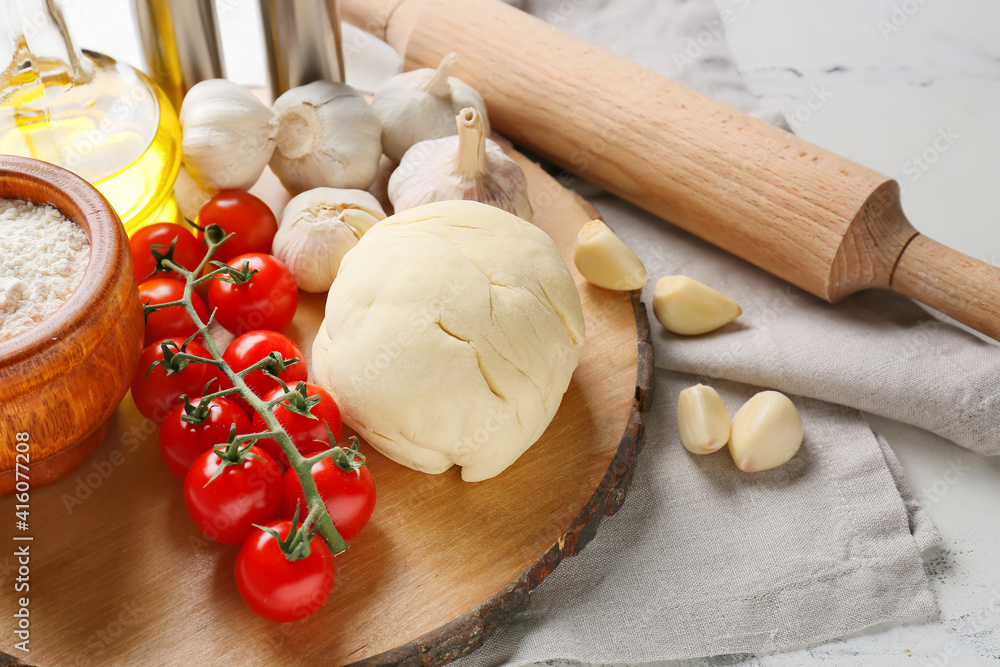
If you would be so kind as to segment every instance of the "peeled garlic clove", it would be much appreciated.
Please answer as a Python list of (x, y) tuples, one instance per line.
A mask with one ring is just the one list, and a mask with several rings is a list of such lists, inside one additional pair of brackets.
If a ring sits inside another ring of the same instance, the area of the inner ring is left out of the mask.
[(277, 99), (272, 108), (278, 123), (276, 143), (270, 166), (286, 188), (294, 194), (318, 187), (332, 187), (346, 189), (367, 189), (375, 179), (381, 154), (381, 126), (375, 113), (362, 96), (347, 84), (324, 81), (316, 81), (287, 91)]
[(785, 463), (793, 457), (800, 447), (803, 439), (803, 427), (799, 413), (790, 399), (777, 391), (765, 391), (757, 394), (741, 407), (733, 419), (729, 446), (732, 457), (738, 468), (745, 472), (756, 472), (772, 469)]
[(665, 328), (674, 333), (684, 335), (698, 335), (712, 331), (732, 321), (742, 314), (742, 309), (736, 302), (714, 289), (690, 277), (678, 275), (661, 278), (655, 288), (653, 300), (654, 315)]
[(584, 225), (578, 234), (574, 250), (574, 263), (582, 275), (590, 282), (602, 288), (624, 291), (640, 289), (647, 283), (647, 272), (641, 261), (615, 233), (602, 220), (592, 220)]
[(287, 265), (293, 274), (298, 288), (308, 292), (323, 292), (329, 290), (337, 274), (344, 255), (355, 246), (363, 234), (386, 216), (378, 202), (369, 192), (353, 189), (316, 188), (299, 194), (290, 201), (284, 210), (279, 228), (273, 242), (272, 253)]
[(442, 138), (456, 134), (455, 116), (464, 108), (475, 108), (481, 116), (486, 137), (490, 132), (485, 103), (477, 91), (449, 73), (458, 58), (454, 52), (444, 57), (437, 69), (424, 68), (396, 75), (379, 86), (374, 92), (372, 106), (383, 127), (382, 141), (385, 154), (398, 164), (409, 148), (422, 141)]
[(274, 114), (243, 86), (224, 79), (212, 79), (199, 82), (188, 91), (182, 103), (179, 116), (182, 132), (182, 161), (191, 176), (202, 189), (212, 192), (229, 188), (247, 190), (258, 180), (274, 150), (278, 127)]
[(731, 424), (727, 409), (721, 397), (712, 387), (699, 384), (683, 390), (679, 395), (677, 411), (677, 423), (681, 442), (687, 450), (694, 454), (706, 454), (714, 452), (726, 445), (730, 438)]
[(388, 195), (396, 213), (428, 203), (450, 200), (472, 200), (491, 205), (528, 220), (532, 218), (532, 209), (528, 199), (526, 177), (521, 169), (496, 142), (486, 137), (484, 119), (476, 109), (466, 108), (453, 121), (458, 129), (458, 136), (420, 142), (409, 149), (389, 180)]

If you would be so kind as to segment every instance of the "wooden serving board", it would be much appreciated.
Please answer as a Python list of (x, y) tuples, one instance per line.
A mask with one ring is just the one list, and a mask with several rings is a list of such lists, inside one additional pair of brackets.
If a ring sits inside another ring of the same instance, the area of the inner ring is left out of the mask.
[[(157, 427), (139, 415), (129, 395), (122, 401), (100, 450), (68, 477), (31, 493), (29, 531), (15, 531), (15, 498), (0, 499), (0, 538), (5, 541), (0, 562), (5, 590), (0, 601), (0, 647), (10, 664), (61, 665), (184, 665), (210, 664), (273, 665), (443, 663), (475, 649), (499, 626), (528, 605), (530, 593), (565, 557), (576, 555), (593, 536), (602, 517), (614, 513), (624, 500), (642, 440), (642, 418), (652, 386), (652, 356), (646, 312), (637, 295), (591, 287), (575, 270), (570, 256), (578, 229), (597, 212), (524, 157), (512, 152), (528, 176), (536, 223), (555, 239), (573, 272), (582, 297), (588, 335), (580, 362), (557, 415), (541, 439), (509, 469), (496, 478), (478, 483), (462, 483), (458, 468), (433, 477), (394, 464), (366, 445), (364, 451), (377, 486), (378, 500), (371, 522), (336, 561), (336, 584), (327, 605), (305, 622), (278, 625), (256, 617), (240, 600), (233, 577), (237, 548), (208, 542), (186, 514), (181, 485), (160, 461)], [(298, 341), (308, 357), (326, 297), (301, 293), (300, 309), (286, 333)], [(30, 597), (30, 654), (15, 649), (14, 620), (18, 597)], [(30, 592), (14, 593), (18, 567), (14, 547), (30, 544)], [(14, 533), (34, 540), (14, 543)]]

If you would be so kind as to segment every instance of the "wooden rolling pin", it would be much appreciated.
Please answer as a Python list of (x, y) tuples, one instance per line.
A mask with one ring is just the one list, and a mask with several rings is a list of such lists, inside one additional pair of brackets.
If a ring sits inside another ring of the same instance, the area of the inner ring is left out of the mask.
[(903, 215), (898, 182), (570, 35), (497, 0), (342, 0), (343, 19), (392, 45), (403, 56), (405, 68), (434, 67), (452, 50), (460, 55), (454, 74), (479, 90), (486, 101), (492, 126), (515, 142), (660, 217), (830, 302), (869, 287), (891, 288), (935, 308), (996, 339), (1000, 339), (1000, 269), (957, 252), (917, 232)]

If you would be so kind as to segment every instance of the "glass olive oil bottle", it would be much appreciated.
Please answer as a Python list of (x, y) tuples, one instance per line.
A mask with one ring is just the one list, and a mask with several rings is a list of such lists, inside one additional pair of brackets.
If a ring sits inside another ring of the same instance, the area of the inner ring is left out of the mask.
[(56, 0), (7, 0), (0, 12), (0, 58), (8, 59), (0, 74), (0, 153), (32, 157), (65, 167), (91, 182), (110, 201), (129, 233), (148, 223), (177, 220), (177, 208), (172, 188), (180, 166), (181, 131), (177, 116), (168, 98), (146, 75), (109, 57), (75, 48)]

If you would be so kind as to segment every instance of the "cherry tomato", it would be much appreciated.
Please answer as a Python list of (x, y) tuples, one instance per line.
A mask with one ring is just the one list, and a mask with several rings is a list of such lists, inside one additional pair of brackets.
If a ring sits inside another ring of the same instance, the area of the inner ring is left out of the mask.
[[(165, 338), (175, 338), (184, 339), (197, 331), (197, 327), (182, 305), (176, 305), (152, 312), (147, 315), (144, 341), (144, 345), (148, 345), (157, 340)], [(179, 300), (183, 297), (185, 286), (183, 282), (173, 279), (156, 277), (143, 282), (139, 287), (140, 300), (145, 304), (153, 304), (166, 303)], [(193, 307), (204, 323), (209, 315), (203, 301), (195, 292), (191, 295)]]
[[(236, 583), (241, 596), (247, 605), (258, 615), (272, 621), (281, 623), (301, 620), (316, 612), (326, 601), (334, 584), (335, 574), (334, 558), (324, 540), (317, 533), (310, 542), (310, 552), (307, 557), (289, 561), (274, 536), (262, 530), (255, 530), (241, 546), (236, 563)], [(279, 520), (266, 525), (276, 531), (285, 540), (291, 529), (291, 520)]]
[[(169, 248), (171, 243), (176, 239), (173, 255), (174, 262), (189, 270), (197, 268), (206, 253), (206, 249), (199, 240), (194, 237), (189, 230), (178, 224), (164, 222), (143, 227), (136, 231), (129, 240), (133, 261), (133, 270), (138, 284), (150, 278), (155, 269), (155, 261), (150, 251), (154, 245), (159, 245), (158, 252), (165, 253)], [(180, 275), (173, 271), (166, 273), (158, 273), (157, 277), (181, 279)]]
[(184, 495), (189, 514), (206, 536), (222, 543), (236, 545), (244, 541), (254, 529), (252, 524), (263, 524), (275, 519), (279, 513), (282, 489), (280, 469), (273, 459), (259, 447), (252, 446), (248, 456), (240, 463), (225, 466), (215, 479), (211, 479), (223, 461), (215, 450), (206, 451), (193, 462), (185, 478)]
[[(211, 365), (199, 363), (188, 363), (180, 372), (167, 375), (166, 369), (158, 364), (150, 370), (153, 363), (163, 359), (162, 340), (150, 345), (143, 350), (136, 373), (131, 386), (132, 396), (139, 411), (146, 417), (158, 423), (162, 423), (177, 404), (180, 395), (197, 396), (203, 394), (205, 385), (211, 380), (218, 380), (220, 376), (218, 369)], [(206, 358), (212, 358), (207, 349), (197, 342), (189, 343), (186, 350), (189, 354)], [(184, 339), (170, 339), (179, 349)]]
[[(376, 494), (373, 478), (367, 467), (363, 465), (356, 470), (344, 470), (331, 458), (326, 458), (312, 466), (311, 473), (320, 494), (337, 530), (345, 540), (352, 540), (367, 523), (375, 506)], [(294, 470), (290, 469), (284, 474), (282, 508), (281, 517), (292, 518), (298, 503), (301, 513), (306, 511), (306, 502), (299, 479)]]
[(241, 270), (244, 262), (248, 262), (250, 270), (258, 270), (246, 283), (239, 285), (217, 278), (211, 281), (208, 298), (210, 306), (218, 309), (216, 319), (226, 329), (237, 335), (260, 329), (277, 331), (287, 326), (293, 319), (298, 301), (298, 294), (293, 275), (284, 263), (270, 255), (258, 253), (235, 256), (226, 263), (230, 266)]
[[(272, 411), (299, 452), (306, 456), (317, 453), (329, 447), (327, 429), (327, 424), (336, 441), (340, 438), (342, 429), (342, 420), (339, 408), (332, 396), (324, 388), (306, 382), (307, 396), (320, 395), (320, 402), (312, 408), (311, 413), (317, 419), (312, 419), (292, 412), (285, 408), (287, 400), (273, 407)], [(256, 441), (257, 445), (269, 452), (283, 469), (288, 466), (287, 458), (276, 441), (269, 438)], [(254, 414), (252, 424), (255, 432), (269, 430), (261, 415)], [(264, 395), (264, 401), (270, 401), (285, 393), (280, 386)]]
[[(301, 361), (289, 367), (277, 376), (292, 387), (298, 382), (307, 380), (307, 370), (304, 356), (300, 348), (290, 339), (282, 334), (272, 331), (252, 331), (236, 338), (232, 341), (223, 354), (223, 358), (235, 373), (248, 368), (273, 352), (279, 352), (286, 361), (296, 358)], [(254, 393), (261, 397), (279, 385), (261, 370), (256, 370), (247, 375), (244, 380)], [(233, 394), (231, 399), (251, 415), (251, 409), (245, 400)], [(232, 385), (226, 381), (223, 386), (227, 387)]]
[[(276, 218), (270, 208), (260, 199), (244, 191), (238, 190), (221, 190), (200, 208), (198, 219), (199, 226), (206, 227), (211, 224), (219, 225), (224, 231), (236, 234), (217, 249), (214, 260), (226, 262), (233, 257), (247, 253), (271, 253), (273, 239), (278, 229)], [(200, 231), (198, 235), (199, 241), (203, 235)]]
[[(167, 466), (176, 477), (183, 481), (191, 465), (199, 456), (208, 451), (214, 446), (227, 442), (231, 426), (235, 425), (236, 435), (251, 433), (251, 423), (245, 412), (234, 403), (223, 396), (209, 400), (207, 415), (202, 423), (194, 424), (184, 421), (185, 407), (182, 403), (171, 410), (162, 426), (159, 436), (159, 444), (162, 456)], [(199, 397), (191, 400), (190, 405), (194, 408), (199, 408), (203, 399)]]

